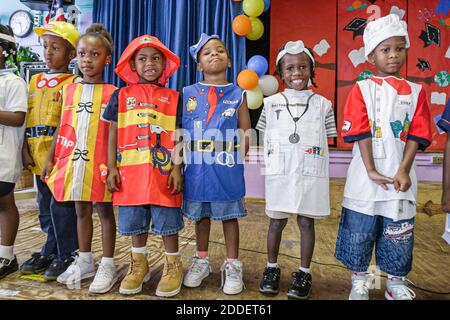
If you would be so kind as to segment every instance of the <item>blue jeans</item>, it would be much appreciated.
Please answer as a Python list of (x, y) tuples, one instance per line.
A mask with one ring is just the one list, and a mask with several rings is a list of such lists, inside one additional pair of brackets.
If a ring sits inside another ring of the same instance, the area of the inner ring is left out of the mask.
[(166, 207), (151, 205), (140, 205), (138, 206), (119, 206), (118, 211), (118, 230), (120, 235), (130, 236), (148, 233), (150, 224), (151, 223), (152, 232), (158, 235), (167, 236), (176, 234), (185, 227), (182, 214), (180, 208)]
[(340, 221), (335, 253), (335, 257), (350, 269), (355, 272), (364, 272), (368, 269), (372, 255), (373, 247), (375, 246), (376, 263), (381, 270), (393, 276), (406, 276), (411, 270), (413, 254), (414, 232), (414, 218), (407, 220), (396, 221), (382, 216), (369, 216), (343, 207)]
[(47, 239), (41, 250), (41, 255), (46, 256), (55, 255), (58, 260), (63, 261), (71, 255), (78, 249), (77, 228), (77, 219), (74, 202), (57, 202), (54, 198), (48, 186), (40, 181), (40, 176), (36, 176), (36, 183), (38, 191), (37, 198), (39, 209), (39, 219), (41, 228), (47, 235)]
[(247, 213), (242, 199), (234, 201), (218, 201), (208, 202), (192, 201), (184, 199), (183, 202), (183, 214), (190, 220), (199, 221), (204, 218), (212, 218), (213, 220), (222, 221), (230, 220), (245, 217)]

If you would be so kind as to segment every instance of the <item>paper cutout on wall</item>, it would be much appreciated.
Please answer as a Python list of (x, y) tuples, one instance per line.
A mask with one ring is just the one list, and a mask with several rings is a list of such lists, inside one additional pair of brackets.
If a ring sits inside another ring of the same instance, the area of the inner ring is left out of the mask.
[(439, 46), (440, 46), (440, 29), (428, 23), (425, 23), (426, 27), (425, 31), (422, 30), (421, 34), (419, 38), (424, 41), (424, 47), (428, 47), (430, 45), (434, 43)]
[(429, 70), (431, 70), (431, 66), (429, 62), (426, 60), (422, 58), (418, 58), (418, 62), (416, 66), (422, 71)]
[(418, 11), (418, 16), (419, 20), (423, 21), (423, 20), (427, 21), (432, 20), (435, 16), (435, 14), (433, 10), (426, 8), (424, 8)]
[(362, 18), (354, 18), (351, 22), (344, 27), (344, 30), (349, 31), (353, 31), (353, 39), (354, 39), (359, 35), (363, 35), (365, 27), (367, 23), (367, 20)]
[(352, 3), (347, 9), (349, 11), (355, 11), (364, 9), (368, 7), (368, 5), (358, 0), (353, 2)]
[(449, 46), (446, 52), (445, 57), (450, 59), (450, 46)]
[(365, 62), (365, 54), (364, 56), (365, 51), (364, 47), (363, 47), (358, 50), (357, 49), (350, 51), (349, 55), (348, 56), (352, 63), (355, 68), (360, 64), (361, 64)]
[(402, 18), (403, 20), (403, 18), (405, 14), (405, 10), (401, 9), (400, 8), (396, 6), (392, 6), (390, 12), (391, 14), (395, 14), (399, 16), (401, 20)]
[(432, 104), (436, 104), (445, 105), (446, 103), (446, 93), (444, 92), (438, 93), (440, 92), (432, 92), (431, 95), (431, 102)]
[(324, 39), (318, 43), (318, 44), (314, 46), (313, 51), (319, 55), (319, 56), (323, 56), (327, 52), (330, 47), (329, 43)]
[(443, 70), (445, 71), (440, 71), (437, 73), (436, 74), (434, 78), (434, 81), (438, 86), (443, 87), (447, 87), (450, 81), (450, 76), (447, 71)]

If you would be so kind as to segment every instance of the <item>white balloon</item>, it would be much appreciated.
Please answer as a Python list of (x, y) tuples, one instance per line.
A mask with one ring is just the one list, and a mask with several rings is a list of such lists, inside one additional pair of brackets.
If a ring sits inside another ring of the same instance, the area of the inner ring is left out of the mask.
[(265, 75), (259, 78), (259, 86), (264, 96), (269, 96), (274, 94), (278, 91), (279, 84), (277, 80), (274, 76), (270, 75)]
[(257, 109), (262, 105), (263, 101), (263, 94), (259, 86), (256, 89), (252, 90), (246, 90), (247, 100), (247, 104), (249, 109), (253, 110)]

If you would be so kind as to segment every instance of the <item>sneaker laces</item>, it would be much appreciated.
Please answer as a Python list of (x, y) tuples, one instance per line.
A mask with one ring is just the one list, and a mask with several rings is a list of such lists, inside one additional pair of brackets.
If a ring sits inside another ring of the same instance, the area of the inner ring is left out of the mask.
[(359, 278), (352, 279), (352, 290), (353, 290), (360, 295), (368, 295), (369, 289), (373, 288), (372, 287), (372, 279), (375, 275), (371, 273), (369, 273), (364, 276), (358, 276)]
[(100, 263), (94, 281), (109, 281), (111, 277), (110, 276), (114, 274), (112, 266)]
[(409, 282), (413, 285), (415, 284), (407, 278), (400, 279), (403, 281), (396, 284), (390, 284), (389, 287), (391, 289), (392, 293), (393, 296), (397, 296), (399, 299), (404, 300), (412, 300), (416, 298), (416, 294), (415, 293), (412, 289), (407, 286), (405, 282)]
[(307, 277), (307, 273), (302, 272), (298, 271), (299, 272), (293, 272), (292, 275), (293, 279), (294, 277), (293, 285), (296, 287), (305, 287), (308, 281)]
[(202, 262), (206, 260), (204, 259), (202, 259), (197, 256), (192, 256), (191, 258), (192, 262), (191, 266), (189, 270), (189, 273), (196, 274), (201, 274), (203, 271), (203, 265), (207, 264), (206, 262)]
[(70, 274), (74, 273), (76, 272), (76, 268), (79, 268), (81, 270), (80, 266), (77, 264), (81, 263), (79, 261), (79, 256), (75, 256), (74, 259), (74, 260), (67, 269), (66, 272)]
[(278, 275), (277, 268), (276, 268), (266, 267), (263, 274), (263, 279), (266, 281), (276, 281)]
[(2, 267), (9, 266), (12, 262), (15, 259), (12, 259), (0, 258), (0, 268)]

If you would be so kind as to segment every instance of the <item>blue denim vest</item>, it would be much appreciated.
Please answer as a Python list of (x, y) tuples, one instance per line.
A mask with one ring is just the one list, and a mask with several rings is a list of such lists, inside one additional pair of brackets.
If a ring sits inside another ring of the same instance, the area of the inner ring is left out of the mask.
[[(209, 202), (216, 201), (233, 201), (240, 200), (245, 194), (244, 171), (243, 160), (239, 150), (239, 137), (236, 131), (238, 127), (238, 108), (242, 104), (243, 90), (233, 84), (215, 86), (199, 83), (186, 87), (183, 91), (183, 109), (182, 126), (185, 131), (183, 136), (184, 146), (184, 160), (185, 164), (184, 173), (184, 200)], [(216, 103), (215, 110), (208, 123), (208, 111)], [(215, 103), (208, 97), (212, 90), (215, 97)]]

